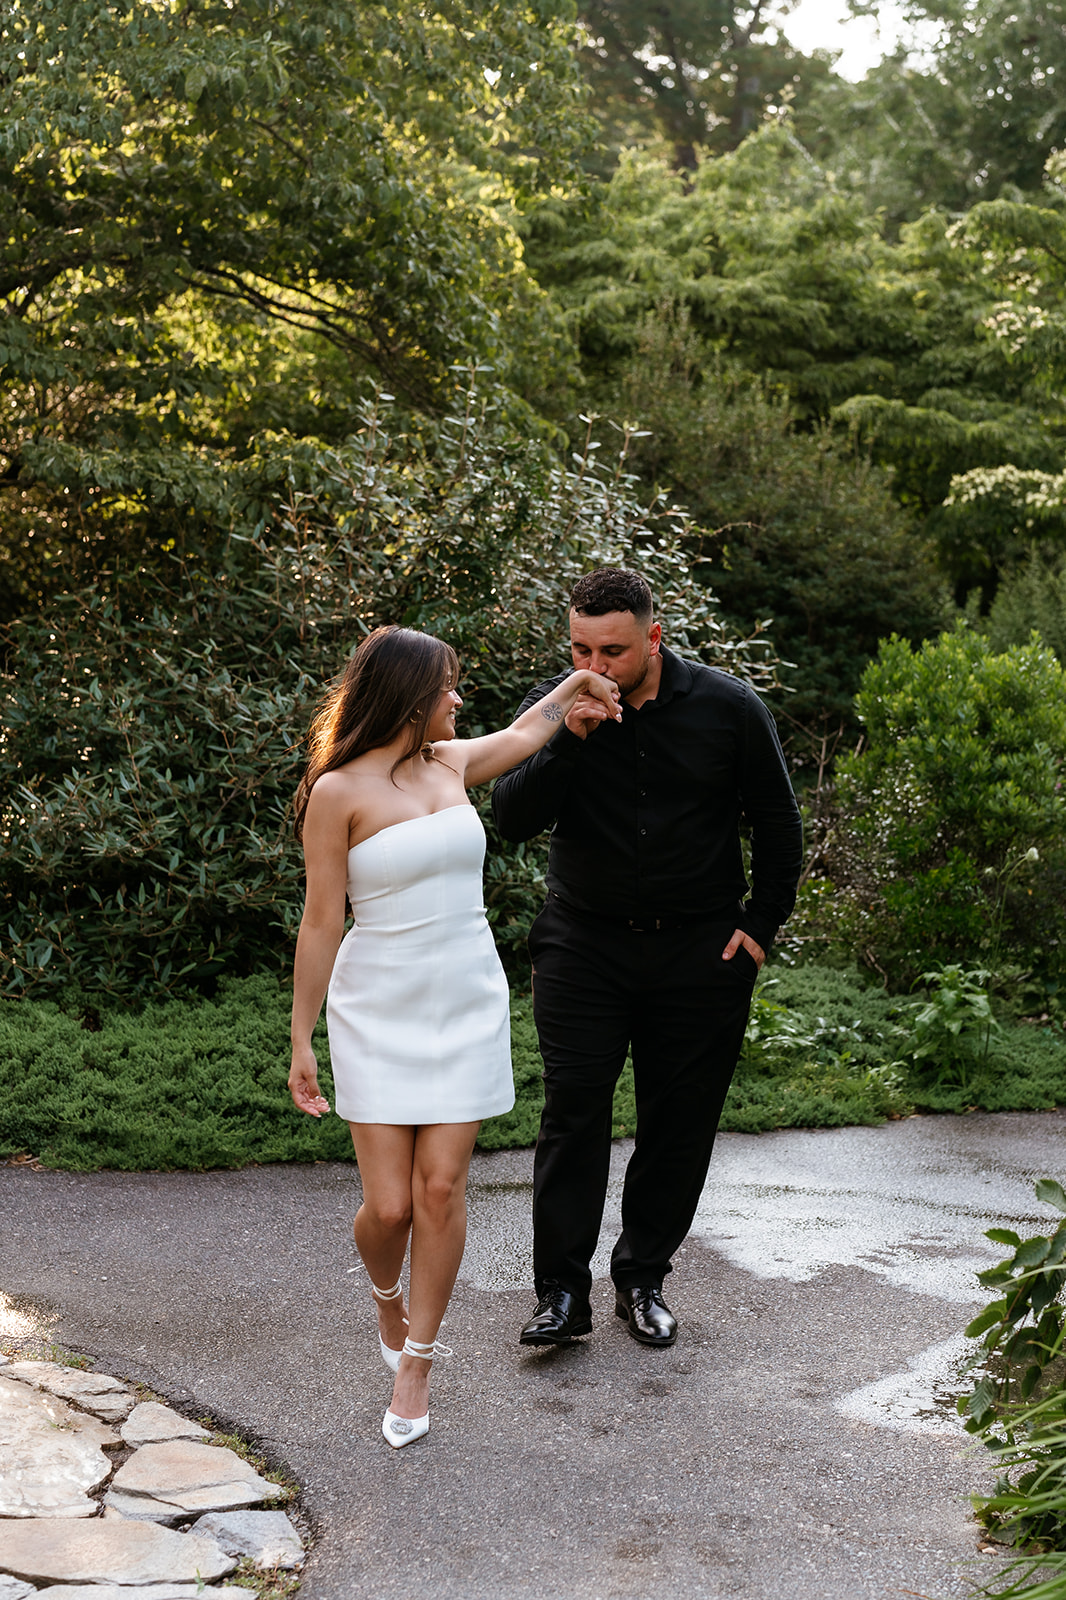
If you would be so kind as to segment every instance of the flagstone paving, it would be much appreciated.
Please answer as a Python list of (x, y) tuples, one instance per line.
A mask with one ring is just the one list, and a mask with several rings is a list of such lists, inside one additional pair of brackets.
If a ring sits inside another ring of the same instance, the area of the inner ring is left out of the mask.
[[(138, 1404), (134, 1391), (117, 1377), (53, 1362), (0, 1360), (0, 1600), (25, 1600), (40, 1593), (61, 1595), (62, 1600), (179, 1600), (185, 1596), (229, 1593), (254, 1600), (254, 1588), (215, 1584), (248, 1558), (257, 1568), (294, 1570), (303, 1561), (303, 1542), (283, 1511), (249, 1511), (247, 1507), (287, 1495), (283, 1486), (263, 1477), (231, 1448), (209, 1443), (209, 1432), (171, 1408), (149, 1400)], [(102, 1417), (123, 1422), (120, 1435)], [(128, 1456), (115, 1470), (118, 1452)]]

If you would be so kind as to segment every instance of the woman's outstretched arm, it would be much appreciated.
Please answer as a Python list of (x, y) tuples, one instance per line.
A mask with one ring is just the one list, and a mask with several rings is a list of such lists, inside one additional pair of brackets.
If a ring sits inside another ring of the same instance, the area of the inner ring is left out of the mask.
[(579, 696), (591, 697), (592, 703), (586, 715), (589, 720), (622, 720), (618, 688), (611, 680), (585, 669), (575, 671), (558, 686), (533, 704), (507, 728), (496, 733), (469, 740), (456, 740), (436, 750), (450, 764), (465, 763), (462, 774), (467, 788), (487, 782), (521, 762), (545, 745), (562, 724)]
[(319, 1091), (316, 1060), (311, 1042), (344, 930), (345, 893), (351, 798), (348, 786), (338, 773), (325, 773), (313, 786), (304, 819), (303, 840), (306, 871), (306, 896), (296, 947), (291, 1033), (292, 1061), (288, 1085), (297, 1108), (317, 1118), (330, 1107)]

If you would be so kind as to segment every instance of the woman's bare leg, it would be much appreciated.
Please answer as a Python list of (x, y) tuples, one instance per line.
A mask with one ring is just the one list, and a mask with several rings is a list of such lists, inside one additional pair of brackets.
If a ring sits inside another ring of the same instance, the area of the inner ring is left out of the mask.
[[(404, 1126), (350, 1123), (362, 1183), (363, 1201), (354, 1220), (355, 1243), (374, 1287), (388, 1291), (399, 1280), (412, 1222), (412, 1182), (416, 1129)], [(385, 1303), (375, 1298), (380, 1335), (390, 1349), (399, 1351), (408, 1332), (402, 1295)]]
[[(412, 1220), (411, 1230), (410, 1327), (407, 1335), (413, 1342), (429, 1344), (435, 1340), (452, 1292), (466, 1241), (466, 1182), (479, 1122), (458, 1124), (437, 1124), (420, 1127), (415, 1133), (411, 1182)], [(428, 1409), (429, 1362), (405, 1355), (401, 1360), (389, 1409), (396, 1415), (409, 1418), (423, 1417)]]

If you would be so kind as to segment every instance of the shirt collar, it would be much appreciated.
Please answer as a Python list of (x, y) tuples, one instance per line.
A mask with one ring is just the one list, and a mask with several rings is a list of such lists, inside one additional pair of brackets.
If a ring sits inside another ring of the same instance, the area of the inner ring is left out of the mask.
[(670, 649), (660, 645), (660, 651), (663, 663), (659, 689), (654, 701), (646, 703), (650, 705), (664, 705), (677, 696), (684, 696), (691, 687), (694, 675), (691, 665)]

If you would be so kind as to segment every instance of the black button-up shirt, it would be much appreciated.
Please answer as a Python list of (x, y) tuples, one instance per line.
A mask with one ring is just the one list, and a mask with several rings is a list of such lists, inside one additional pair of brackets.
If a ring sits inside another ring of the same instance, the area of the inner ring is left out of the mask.
[[(497, 826), (505, 839), (523, 840), (552, 827), (547, 886), (575, 910), (645, 923), (657, 917), (732, 918), (765, 950), (792, 909), (802, 861), (802, 825), (773, 719), (755, 692), (741, 680), (665, 650), (658, 696), (635, 709), (624, 702), (622, 723), (602, 722), (584, 741), (563, 726), (543, 749), (497, 780), (492, 801)], [(747, 893), (739, 831), (742, 814), (751, 825), (753, 894), (738, 917), (738, 906)], [(565, 672), (530, 691), (520, 713), (565, 680)]]

